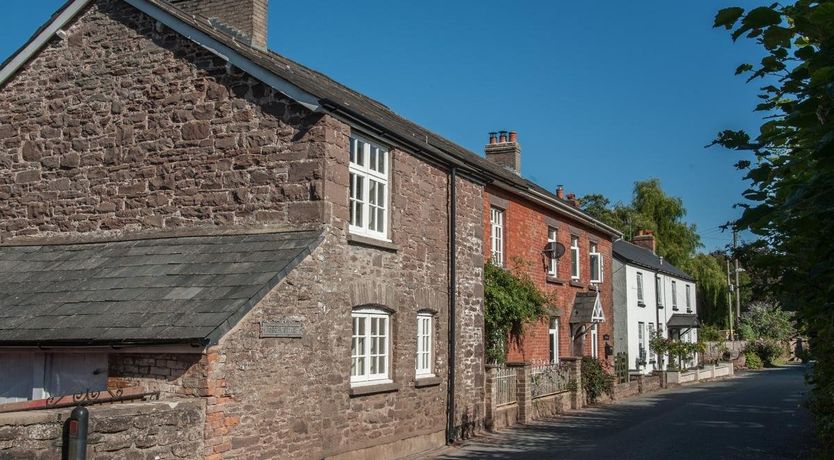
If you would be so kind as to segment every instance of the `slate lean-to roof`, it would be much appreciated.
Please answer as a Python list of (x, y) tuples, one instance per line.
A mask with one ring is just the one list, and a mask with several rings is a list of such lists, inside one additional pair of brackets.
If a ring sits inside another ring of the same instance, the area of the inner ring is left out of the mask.
[(667, 261), (663, 260), (651, 251), (647, 249), (622, 240), (614, 241), (613, 248), (614, 257), (631, 264), (635, 265), (688, 281), (696, 281), (693, 277)]
[(322, 241), (320, 232), (299, 231), (281, 233), (167, 238), (101, 243), (61, 245), (0, 247), (0, 345), (62, 345), (188, 343), (203, 345), (214, 342), (238, 321)]
[(569, 320), (571, 324), (593, 323), (596, 320), (605, 320), (602, 312), (598, 294), (596, 291), (589, 291), (587, 292), (580, 292), (576, 294), (574, 303)]

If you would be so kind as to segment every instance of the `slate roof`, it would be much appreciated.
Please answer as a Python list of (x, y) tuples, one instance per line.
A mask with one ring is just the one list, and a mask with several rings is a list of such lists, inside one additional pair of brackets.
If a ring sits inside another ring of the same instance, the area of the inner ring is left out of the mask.
[(614, 241), (613, 248), (613, 255), (622, 261), (685, 280), (695, 282), (693, 277), (667, 261), (663, 260), (658, 256), (648, 249), (623, 240)]
[(594, 312), (600, 304), (599, 304), (597, 292), (593, 291), (591, 292), (581, 292), (577, 293), (575, 299), (573, 307), (571, 311), (570, 322), (574, 324), (581, 323), (590, 323), (594, 322)]
[(699, 328), (699, 321), (696, 314), (673, 314), (667, 322), (667, 328)]
[(130, 241), (84, 244), (0, 247), (0, 345), (75, 345), (173, 343), (213, 344), (322, 241), (320, 232), (301, 231), (263, 234), (165, 238)]
[[(185, 13), (174, 5), (162, 0), (147, 0), (147, 2), (234, 50), (242, 56), (302, 90), (316, 97), (326, 109), (338, 112), (353, 120), (358, 120), (373, 130), (412, 146), (414, 150), (436, 156), (444, 154), (454, 159), (473, 175), (487, 181), (498, 180), (521, 192), (540, 194), (561, 205), (562, 209), (595, 228), (612, 236), (619, 236), (621, 232), (572, 207), (566, 200), (557, 198), (554, 193), (487, 159), (397, 114), (386, 106), (333, 80), (327, 76), (300, 64), (276, 52), (254, 48), (247, 43), (237, 40), (224, 29), (218, 27), (210, 19)], [(68, 0), (32, 38), (0, 65), (4, 67), (32, 41), (34, 37), (59, 15), (74, 0)]]

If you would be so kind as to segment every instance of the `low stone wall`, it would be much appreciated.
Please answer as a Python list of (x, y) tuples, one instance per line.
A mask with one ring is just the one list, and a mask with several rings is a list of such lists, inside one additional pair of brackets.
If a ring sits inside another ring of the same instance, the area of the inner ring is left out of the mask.
[(562, 392), (537, 398), (532, 400), (532, 415), (533, 419), (539, 419), (554, 416), (563, 413), (572, 407), (572, 396), (571, 392)]
[(491, 429), (500, 429), (513, 426), (519, 423), (518, 417), (519, 411), (518, 404), (514, 403), (497, 407), (494, 413), (494, 417), (492, 420), (492, 424)]
[[(205, 419), (205, 408), (202, 400), (188, 400), (179, 402), (150, 402), (89, 406), (90, 421), (87, 456), (87, 460), (128, 459), (203, 459), (203, 430)], [(65, 408), (0, 414), (0, 459), (60, 459), (62, 454), (63, 427), (73, 408)]]
[(708, 365), (701, 369), (696, 369), (684, 372), (667, 372), (667, 382), (671, 385), (681, 385), (731, 377), (734, 375), (734, 366), (732, 362), (729, 363), (722, 363), (718, 366)]

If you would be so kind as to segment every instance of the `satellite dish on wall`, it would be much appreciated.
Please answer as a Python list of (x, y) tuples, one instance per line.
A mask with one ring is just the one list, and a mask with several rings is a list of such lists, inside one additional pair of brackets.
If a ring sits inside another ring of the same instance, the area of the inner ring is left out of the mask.
[(552, 257), (559, 258), (564, 254), (566, 250), (565, 246), (561, 243), (555, 242), (551, 242), (546, 245), (544, 252), (550, 254)]

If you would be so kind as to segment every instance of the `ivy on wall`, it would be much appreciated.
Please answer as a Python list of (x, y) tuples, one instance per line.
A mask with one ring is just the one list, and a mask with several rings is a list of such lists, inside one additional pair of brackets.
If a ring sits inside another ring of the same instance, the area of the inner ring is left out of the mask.
[(523, 335), (523, 324), (539, 319), (544, 313), (544, 306), (549, 299), (538, 289), (530, 278), (523, 270), (512, 271), (495, 265), (490, 262), (485, 266), (485, 280), (484, 284), (485, 310), (484, 314), (486, 339), (486, 354), (488, 362), (499, 363), (505, 362), (509, 339), (519, 340)]

